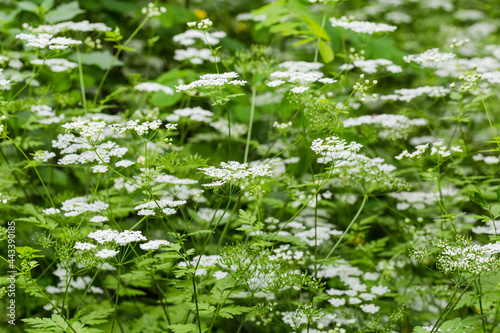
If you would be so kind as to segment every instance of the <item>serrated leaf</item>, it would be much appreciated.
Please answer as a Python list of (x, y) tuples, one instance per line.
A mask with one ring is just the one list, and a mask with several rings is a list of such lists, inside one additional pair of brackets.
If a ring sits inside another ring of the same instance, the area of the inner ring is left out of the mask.
[(80, 319), (80, 321), (86, 325), (97, 325), (102, 324), (108, 321), (106, 318), (115, 310), (111, 308), (109, 309), (101, 309), (97, 311), (93, 311), (86, 315), (83, 315)]
[[(199, 330), (198, 325), (194, 324), (176, 324), (174, 325), (168, 325), (167, 328), (174, 333), (186, 333), (199, 332)], [(202, 324), (201, 326), (202, 332), (206, 332), (208, 330), (207, 326)]]
[(234, 305), (230, 305), (228, 306), (223, 308), (219, 311), (219, 315), (223, 318), (232, 318), (235, 316), (248, 312), (252, 310), (252, 308), (248, 307)]

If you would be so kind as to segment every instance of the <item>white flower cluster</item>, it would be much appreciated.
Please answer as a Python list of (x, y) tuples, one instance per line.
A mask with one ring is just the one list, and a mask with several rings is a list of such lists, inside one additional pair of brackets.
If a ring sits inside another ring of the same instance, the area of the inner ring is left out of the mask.
[(44, 105), (34, 105), (31, 107), (31, 111), (35, 113), (40, 117), (44, 117), (45, 118), (39, 120), (39, 123), (47, 125), (60, 122), (65, 118), (64, 114), (57, 116), (50, 106)]
[(342, 71), (347, 69), (360, 68), (364, 72), (370, 74), (374, 74), (378, 71), (382, 69), (386, 70), (388, 72), (394, 73), (398, 73), (402, 72), (402, 68), (400, 66), (396, 65), (391, 61), (386, 59), (364, 60), (358, 59), (360, 60), (354, 60), (352, 64), (345, 64), (340, 66), (338, 69)]
[(78, 66), (77, 63), (71, 62), (65, 59), (59, 58), (54, 58), (52, 59), (46, 59), (45, 61), (42, 59), (35, 59), (30, 61), (31, 64), (41, 66), (45, 64), (47, 66), (54, 72), (62, 72), (67, 70), (76, 68)]
[(163, 175), (156, 177), (151, 184), (164, 183), (176, 185), (191, 185), (196, 184), (199, 182), (197, 180), (187, 179), (180, 179), (174, 176), (170, 175)]
[[(57, 162), (61, 165), (77, 164), (75, 163), (84, 164), (95, 162), (102, 163), (102, 161), (109, 163), (112, 157), (122, 157), (129, 149), (121, 147), (116, 144), (116, 143), (109, 141), (103, 143), (96, 146), (94, 151), (88, 142), (82, 142), (82, 139), (72, 134), (59, 134), (56, 140), (51, 141), (54, 148), (62, 149), (60, 153), (66, 155)], [(78, 150), (84, 150), (79, 155)]]
[[(449, 148), (440, 141), (432, 143), (433, 145), (429, 153), (429, 156), (434, 156), (440, 158), (445, 158), (449, 157), (454, 153), (462, 153), (463, 151), (460, 146), (453, 146)], [(414, 152), (410, 154), (408, 150), (404, 150), (401, 154), (395, 157), (397, 160), (401, 160), (406, 157), (406, 158), (411, 159), (420, 158), (426, 155), (429, 147), (429, 143), (422, 145), (417, 145)]]
[(76, 22), (69, 21), (60, 23), (53, 25), (41, 25), (36, 28), (34, 28), (24, 23), (22, 27), (35, 33), (43, 33), (56, 34), (60, 32), (69, 31), (89, 32), (94, 31), (98, 31), (103, 32), (112, 30), (111, 28), (102, 23), (90, 23), (89, 21), (85, 20), (86, 21)]
[(404, 211), (411, 207), (417, 210), (422, 210), (431, 205), (435, 204), (436, 200), (436, 195), (441, 198), (447, 196), (459, 199), (458, 193), (459, 191), (455, 188), (452, 187), (448, 188), (442, 188), (435, 196), (433, 192), (402, 191), (395, 194), (388, 194), (399, 201), (396, 205), (396, 209), (399, 211)]
[(169, 245), (171, 243), (165, 240), (151, 240), (151, 241), (139, 245), (140, 248), (145, 251), (151, 251), (156, 250), (161, 246)]
[(405, 62), (409, 63), (413, 61), (419, 64), (423, 67), (429, 68), (433, 68), (437, 65), (441, 63), (445, 63), (455, 58), (456, 55), (452, 53), (441, 53), (438, 48), (433, 48), (435, 49), (430, 49), (420, 54), (411, 55), (405, 56), (403, 58)]
[[(102, 248), (101, 245), (112, 246), (123, 246), (137, 242), (147, 241), (147, 237), (143, 236), (141, 231), (135, 230), (127, 230), (120, 232), (110, 229), (105, 230), (99, 230), (89, 233), (87, 237), (92, 239), (99, 244), (99, 246), (89, 243), (76, 242), (74, 246), (75, 249), (83, 251), (95, 251), (95, 256), (104, 259), (110, 258), (115, 256), (120, 252), (115, 249)], [(152, 240), (150, 241), (139, 245), (142, 250), (149, 251), (157, 250), (161, 246), (171, 244), (165, 240)]]
[(382, 139), (388, 139), (395, 140), (407, 137), (410, 130), (418, 126), (425, 126), (428, 122), (422, 118), (410, 119), (403, 115), (379, 114), (381, 115), (368, 115), (355, 118), (349, 118), (343, 122), (345, 128), (367, 125), (372, 125), (380, 129), (379, 136)]
[(439, 269), (446, 273), (451, 273), (455, 272), (462, 273), (467, 273), (475, 275), (481, 274), (491, 270), (498, 266), (498, 259), (496, 254), (500, 253), (500, 242), (492, 243), (485, 245), (472, 244), (471, 239), (458, 235), (457, 238), (457, 246), (450, 245), (448, 240), (441, 240), (433, 241), (433, 244), (439, 248), (441, 252), (437, 260), (437, 265)]
[(69, 294), (75, 290), (85, 290), (88, 288), (89, 292), (97, 294), (101, 294), (105, 292), (101, 288), (93, 286), (89, 286), (93, 281), (90, 276), (70, 276), (69, 272), (56, 263), (57, 269), (52, 273), (60, 279), (56, 286), (47, 286), (46, 291), (51, 294), (64, 293), (68, 292)]
[(44, 162), (48, 162), (48, 159), (55, 157), (56, 155), (55, 153), (47, 151), (37, 151), (33, 157), (34, 160), (42, 161)]
[(271, 167), (269, 164), (257, 164), (249, 167), (247, 163), (241, 163), (235, 161), (221, 162), (220, 169), (212, 166), (207, 168), (199, 168), (199, 170), (203, 171), (206, 176), (213, 178), (213, 183), (209, 184), (204, 184), (204, 186), (215, 187), (221, 186), (228, 182), (239, 182), (252, 179), (259, 177), (268, 177), (272, 176)]
[(347, 144), (346, 141), (335, 136), (331, 137), (328, 137), (324, 139), (319, 138), (314, 140), (311, 145), (311, 150), (322, 157), (318, 158), (318, 163), (331, 163), (335, 164), (337, 161), (345, 159), (356, 153), (363, 147), (361, 144), (354, 142)]
[(482, 161), (487, 164), (490, 165), (494, 165), (500, 163), (500, 158), (499, 158), (495, 156), (485, 156), (480, 153), (473, 156), (472, 157), (474, 161)]
[(291, 92), (295, 94), (299, 94), (303, 93), (309, 89), (310, 89), (310, 87), (298, 86), (299, 87), (295, 87), (290, 90)]
[(202, 49), (198, 49), (190, 47), (186, 49), (176, 49), (174, 57), (175, 60), (180, 61), (189, 60), (192, 64), (201, 65), (206, 61), (215, 62), (213, 61), (219, 62), (220, 58), (216, 56), (215, 61), (211, 50), (206, 48)]
[(395, 166), (384, 163), (384, 158), (370, 158), (361, 154), (353, 154), (338, 162), (331, 171), (332, 174), (337, 175), (344, 185), (348, 185), (352, 187), (360, 190), (364, 193), (384, 192), (395, 189), (404, 189), (408, 188), (408, 184), (402, 180), (393, 175), (392, 171), (396, 170)]
[[(197, 268), (195, 275), (198, 276), (202, 276), (207, 274), (208, 267), (209, 268), (214, 267), (219, 265), (219, 261), (222, 257), (219, 255), (202, 255), (200, 259), (200, 256), (195, 256), (190, 263), (191, 266), (195, 267), (197, 266), (199, 260), (198, 270)], [(185, 262), (181, 262), (177, 265), (180, 267), (187, 267), (187, 263)]]
[(137, 215), (148, 216), (155, 215), (154, 209), (160, 208), (164, 214), (169, 215), (175, 214), (176, 210), (171, 207), (177, 207), (186, 203), (186, 201), (184, 200), (161, 199), (156, 201), (150, 201), (140, 205), (136, 206), (134, 209), (138, 211)]
[(97, 165), (93, 167), (92, 168), (92, 172), (95, 173), (106, 173), (108, 169), (108, 167), (104, 165)]
[[(147, 134), (150, 130), (154, 131), (160, 128), (162, 124), (161, 120), (148, 121), (140, 123), (139, 124), (139, 120), (130, 120), (125, 125), (117, 124), (110, 125), (110, 127), (115, 133), (123, 134), (127, 131), (134, 131), (139, 135)], [(176, 124), (167, 124), (166, 127), (167, 129), (171, 130), (175, 129)]]
[(151, 18), (152, 17), (159, 16), (163, 13), (167, 13), (167, 9), (165, 7), (161, 6), (162, 7), (157, 6), (156, 7), (154, 3), (149, 3), (148, 6), (142, 8), (141, 13), (142, 11), (142, 14), (146, 15)]
[(134, 87), (135, 90), (150, 92), (154, 92), (161, 91), (166, 94), (169, 95), (173, 95), (174, 93), (173, 89), (167, 86), (162, 85), (162, 84), (151, 82), (146, 82), (139, 84)]
[(111, 242), (114, 242), (119, 245), (126, 245), (133, 242), (144, 241), (147, 239), (143, 236), (141, 231), (133, 230), (126, 230), (122, 232), (119, 232), (115, 230), (109, 229), (105, 230), (98, 230), (90, 233), (87, 237), (93, 239), (99, 244), (103, 244)]
[[(325, 75), (317, 70), (321, 68), (324, 65), (320, 63), (313, 63), (302, 61), (286, 61), (278, 66), (286, 70), (284, 71), (276, 71), (270, 74), (270, 78), (274, 79), (266, 84), (270, 87), (276, 87), (286, 83), (287, 82), (295, 84), (304, 84), (316, 82), (322, 78)], [(303, 87), (296, 87), (300, 89), (292, 92), (297, 93), (303, 92), (309, 88)]]
[(284, 123), (278, 123), (276, 120), (273, 124), (273, 127), (276, 128), (280, 130), (285, 130), (291, 127), (292, 126), (292, 122)]
[(73, 118), (73, 122), (69, 122), (62, 125), (62, 127), (66, 129), (66, 132), (74, 131), (82, 136), (88, 140), (97, 140), (100, 134), (104, 132), (105, 128), (107, 127), (107, 123), (102, 121), (91, 121), (79, 117), (77, 118)]
[(213, 22), (209, 19), (202, 19), (198, 24), (195, 22), (189, 22), (187, 23), (188, 27), (193, 28), (197, 27), (198, 30), (206, 30), (210, 29), (213, 25)]
[(472, 228), (472, 232), (476, 234), (480, 234), (495, 235), (500, 231), (500, 220), (496, 220), (492, 221), (490, 220), (485, 223), (481, 223), (481, 225)]
[(370, 34), (382, 32), (391, 32), (397, 29), (397, 27), (382, 23), (376, 23), (365, 21), (351, 21), (346, 17), (344, 16), (339, 19), (335, 18), (330, 18), (330, 21), (333, 27), (341, 27), (347, 30), (353, 31), (357, 33), (363, 33)]
[(204, 109), (200, 107), (195, 107), (193, 108), (188, 108), (178, 109), (173, 112), (173, 114), (166, 117), (166, 120), (172, 122), (176, 122), (180, 120), (180, 118), (188, 118), (193, 121), (196, 121), (208, 123), (211, 121), (211, 118), (214, 114), (210, 111)]
[(182, 85), (176, 86), (177, 92), (180, 92), (200, 88), (221, 87), (226, 85), (241, 86), (245, 85), (248, 82), (241, 80), (231, 80), (240, 76), (235, 72), (228, 72), (220, 74), (206, 74), (201, 76), (199, 80), (194, 81), (187, 85)]
[(213, 33), (207, 32), (203, 33), (203, 32), (195, 30), (187, 30), (186, 32), (173, 36), (173, 41), (181, 45), (186, 46), (194, 45), (196, 42), (196, 40), (199, 40), (206, 44), (215, 45), (219, 43), (221, 38), (226, 37), (226, 33), (222, 31), (212, 32)]
[(445, 87), (437, 86), (423, 86), (418, 88), (408, 89), (399, 89), (395, 90), (393, 94), (382, 96), (379, 99), (383, 100), (402, 101), (409, 102), (415, 98), (425, 94), (430, 97), (441, 97), (451, 92), (451, 89)]
[(47, 47), (52, 50), (53, 49), (63, 50), (68, 48), (71, 46), (80, 44), (83, 42), (64, 37), (54, 37), (50, 34), (41, 33), (37, 35), (21, 33), (15, 36), (16, 39), (19, 39), (27, 42), (26, 46), (36, 48), (43, 49)]
[(62, 204), (61, 210), (67, 212), (63, 215), (68, 216), (77, 216), (83, 213), (88, 212), (100, 212), (109, 208), (109, 204), (105, 203), (101, 201), (95, 201), (89, 204), (89, 198), (85, 197), (77, 197), (64, 201)]

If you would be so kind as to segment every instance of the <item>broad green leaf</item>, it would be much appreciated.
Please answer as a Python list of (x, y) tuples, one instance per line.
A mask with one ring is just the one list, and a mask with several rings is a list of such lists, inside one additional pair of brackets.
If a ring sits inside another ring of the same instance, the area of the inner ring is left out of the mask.
[(78, 1), (72, 1), (74, 2), (66, 3), (62, 4), (53, 10), (47, 13), (46, 17), (46, 21), (51, 24), (70, 20), (80, 14), (86, 12), (80, 9), (79, 6)]
[[(97, 66), (103, 70), (107, 70), (111, 65), (114, 67), (123, 65), (123, 62), (117, 59), (113, 62), (114, 56), (108, 51), (95, 51), (86, 54), (82, 54), (81, 57), (82, 64), (87, 65), (93, 65)], [(75, 56), (72, 60), (76, 60)]]
[(321, 40), (320, 39), (319, 46), (319, 50), (324, 62), (327, 63), (329, 63), (334, 60), (334, 53), (331, 47), (325, 42)]
[(37, 14), (39, 14), (39, 9), (37, 5), (32, 2), (28, 1), (24, 1), (17, 3), (18, 8), (19, 8), (25, 11), (31, 12)]

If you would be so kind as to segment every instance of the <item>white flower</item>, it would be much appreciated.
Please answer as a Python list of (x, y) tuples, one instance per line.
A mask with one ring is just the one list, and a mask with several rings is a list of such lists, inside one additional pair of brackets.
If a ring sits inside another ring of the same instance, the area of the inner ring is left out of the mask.
[(76, 31), (85, 32), (98, 31), (103, 32), (112, 30), (111, 28), (102, 23), (90, 23), (89, 21), (85, 20), (86, 21), (76, 22), (69, 21), (60, 23), (53, 25), (41, 25), (35, 28), (28, 26), (26, 28), (31, 31), (37, 33), (42, 33), (57, 34), (64, 31)]
[(139, 245), (139, 246), (142, 250), (149, 251), (156, 250), (161, 246), (167, 245), (171, 243), (165, 240), (151, 240), (151, 241)]
[(344, 298), (330, 298), (328, 301), (332, 306), (337, 307), (345, 305), (346, 301)]
[(54, 37), (50, 34), (41, 33), (37, 35), (21, 33), (15, 36), (15, 38), (23, 40), (27, 42), (26, 46), (36, 48), (43, 49), (47, 47), (50, 49), (59, 49), (61, 50), (69, 48), (71, 46), (80, 44), (83, 42), (64, 37)]
[(105, 229), (107, 230), (98, 230), (90, 233), (87, 237), (94, 239), (97, 243), (102, 244), (106, 243), (107, 242), (111, 242), (115, 240), (115, 238), (119, 233), (118, 231), (110, 229)]
[(243, 164), (235, 161), (228, 162), (222, 162), (220, 169), (212, 166), (207, 168), (199, 168), (199, 170), (203, 170), (204, 174), (214, 179), (213, 186), (220, 186), (227, 182), (234, 182), (253, 179), (257, 177), (268, 177), (272, 176), (271, 167), (269, 164), (259, 164), (249, 167), (248, 164), (244, 163)]
[(373, 304), (364, 304), (360, 306), (360, 307), (363, 312), (373, 314), (377, 313), (380, 309), (380, 307)]
[(35, 152), (35, 156), (32, 158), (35, 160), (40, 160), (44, 162), (47, 162), (48, 160), (49, 159), (56, 156), (56, 154), (52, 152), (44, 151), (37, 151), (39, 152)]
[(187, 85), (182, 85), (176, 86), (177, 92), (180, 92), (200, 88), (221, 87), (225, 85), (239, 85), (241, 86), (246, 84), (246, 81), (240, 80), (231, 80), (240, 76), (235, 72), (225, 72), (227, 73), (215, 74), (206, 74), (201, 76), (199, 80), (194, 81)]
[(135, 164), (135, 162), (128, 160), (122, 160), (115, 163), (116, 168), (117, 167), (128, 167), (134, 164)]
[(114, 240), (117, 244), (122, 245), (126, 245), (132, 242), (145, 241), (146, 237), (143, 236), (141, 231), (135, 230), (126, 230), (118, 234), (116, 234)]
[(76, 216), (82, 213), (89, 211), (94, 212), (99, 212), (108, 209), (109, 205), (101, 201), (95, 201), (92, 203), (88, 203), (89, 199), (85, 197), (75, 197), (77, 198), (70, 199), (63, 202), (62, 205), (61, 210), (66, 211), (65, 216)]
[(45, 64), (47, 66), (54, 72), (62, 72), (67, 70), (76, 68), (78, 65), (77, 63), (71, 62), (65, 59), (61, 58), (55, 58), (53, 59), (45, 59), (45, 61), (42, 59), (35, 59), (30, 61), (31, 64), (40, 66)]
[(388, 287), (384, 286), (373, 286), (370, 291), (371, 291), (372, 294), (379, 295), (383, 295), (389, 292), (391, 290)]
[(297, 94), (302, 93), (308, 90), (309, 88), (310, 87), (298, 86), (300, 87), (295, 87), (291, 89), (291, 92)]
[(226, 272), (218, 271), (213, 274), (213, 276), (218, 280), (219, 280), (227, 276), (228, 273)]
[(105, 249), (99, 251), (94, 255), (100, 258), (105, 259), (116, 256), (119, 252), (120, 251)]
[(97, 165), (92, 168), (93, 173), (106, 173), (108, 169), (108, 167), (104, 165)]
[(141, 91), (153, 92), (160, 91), (168, 95), (173, 95), (174, 93), (173, 89), (167, 86), (162, 85), (162, 84), (151, 82), (144, 82), (146, 83), (142, 83), (135, 86), (134, 89)]
[(60, 213), (60, 210), (55, 208), (49, 208), (42, 210), (43, 213), (47, 215), (52, 215)]
[(89, 221), (94, 223), (98, 223), (107, 221), (109, 220), (108, 217), (103, 216), (99, 215), (92, 217)]
[(330, 18), (330, 21), (333, 27), (341, 27), (345, 29), (351, 30), (358, 33), (362, 33), (371, 34), (379, 32), (391, 32), (397, 29), (397, 27), (382, 23), (376, 23), (365, 21), (350, 21), (345, 17), (341, 17), (340, 19), (334, 18)]
[(96, 245), (90, 244), (91, 243), (86, 243), (76, 242), (74, 246), (75, 249), (80, 250), (91, 250), (96, 248)]

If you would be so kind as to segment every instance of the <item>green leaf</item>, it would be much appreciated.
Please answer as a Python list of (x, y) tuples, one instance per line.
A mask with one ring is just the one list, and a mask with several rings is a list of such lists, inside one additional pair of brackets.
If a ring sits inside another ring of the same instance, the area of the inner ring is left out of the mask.
[(39, 14), (39, 7), (35, 4), (29, 1), (23, 1), (18, 3), (17, 4), (18, 8), (19, 8), (25, 11), (31, 12), (37, 14)]
[(86, 11), (80, 9), (79, 6), (78, 1), (72, 1), (74, 2), (66, 3), (62, 4), (53, 10), (46, 14), (46, 19), (47, 23), (56, 23), (70, 20), (76, 16)]
[(51, 9), (54, 5), (54, 0), (45, 0), (41, 3), (40, 8), (41, 6), (42, 10), (46, 12)]
[[(198, 325), (194, 324), (177, 324), (173, 325), (169, 325), (166, 327), (174, 333), (186, 333), (199, 332)], [(206, 332), (208, 330), (207, 326), (202, 324), (201, 326), (202, 330), (202, 332)]]
[(46, 330), (50, 330), (54, 332), (65, 332), (67, 325), (63, 318), (57, 314), (53, 314), (51, 318), (25, 318), (21, 320), (37, 329)]
[(319, 46), (319, 51), (323, 59), (323, 60), (326, 64), (329, 63), (334, 60), (334, 53), (331, 47), (325, 42), (321, 40), (320, 39)]
[(233, 318), (234, 316), (243, 314), (252, 310), (252, 308), (248, 307), (234, 305), (230, 305), (221, 309), (219, 313), (219, 316), (223, 318)]
[(485, 199), (480, 193), (476, 191), (473, 191), (469, 193), (469, 195), (470, 199), (477, 204), (482, 208), (485, 210), (488, 210), (488, 205)]
[(113, 63), (112, 67), (122, 66), (123, 62), (117, 59), (113, 62), (114, 57), (109, 51), (96, 51), (85, 54), (82, 54), (81, 57), (82, 64), (87, 65), (94, 65), (99, 67), (103, 70), (107, 70), (111, 65)]
[(108, 322), (107, 317), (115, 310), (111, 308), (109, 309), (101, 309), (97, 311), (93, 311), (88, 314), (81, 317), (80, 321), (86, 325), (97, 325), (102, 324)]
[(493, 215), (494, 219), (495, 219), (500, 216), (500, 204), (493, 204), (490, 208), (489, 212)]

